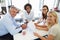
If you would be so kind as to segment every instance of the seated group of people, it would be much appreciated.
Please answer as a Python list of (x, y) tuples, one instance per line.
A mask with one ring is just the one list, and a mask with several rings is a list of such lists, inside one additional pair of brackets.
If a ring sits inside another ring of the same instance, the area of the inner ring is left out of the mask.
[[(37, 23), (34, 23), (37, 29), (39, 29), (39, 30), (45, 30), (45, 31), (48, 31), (48, 37), (47, 38), (45, 38), (41, 36), (39, 34), (34, 32), (35, 37), (36, 36), (39, 37), (41, 40), (60, 40), (59, 36), (60, 37), (60, 34), (59, 33), (60, 33), (60, 29), (59, 29), (60, 28), (59, 26), (59, 22), (58, 22), (58, 16), (57, 16), (57, 13), (54, 11), (51, 10), (50, 12), (49, 9), (47, 5), (43, 5), (43, 7), (42, 7), (42, 16), (40, 18)], [(28, 15), (28, 16), (25, 14), (26, 16), (25, 16), (27, 19), (26, 20), (29, 20), (30, 17), (31, 17), (31, 20), (30, 21), (33, 20), (33, 13), (31, 13), (31, 7), (30, 8), (28, 8), (30, 4), (28, 6), (25, 6), (27, 8), (25, 9)], [(39, 23), (42, 23), (43, 21), (44, 25), (38, 25)], [(29, 16), (29, 11), (31, 15)], [(29, 10), (30, 9), (30, 11)], [(26, 4), (27, 5), (27, 4)], [(32, 16), (31, 16), (32, 15)]]
[[(31, 21), (35, 22), (34, 21), (34, 12), (31, 11), (32, 8), (31, 3), (30, 5), (29, 3), (25, 5), (24, 8), (26, 11), (25, 11), (23, 15), (22, 13), (23, 16), (22, 17), (26, 22), (26, 23), (22, 25), (18, 25), (14, 19), (14, 18), (19, 11), (19, 9), (15, 8), (17, 7), (11, 6), (9, 9), (9, 13), (6, 14), (3, 19), (0, 20), (0, 40), (13, 40), (13, 35), (18, 34), (16, 33), (21, 33), (23, 30), (27, 28), (27, 24)], [(40, 40), (60, 40), (60, 31), (59, 27), (60, 29), (58, 21), (58, 17), (55, 11), (49, 11), (49, 9), (47, 5), (44, 5), (42, 8), (42, 15), (39, 19), (37, 23), (34, 23), (34, 24), (36, 27), (36, 29), (41, 30), (49, 31), (48, 32), (48, 37), (46, 38), (39, 35), (38, 33), (34, 32), (33, 32), (35, 36), (39, 37), (40, 39), (38, 40), (42, 39)], [(43, 25), (38, 25), (39, 23), (43, 23)]]

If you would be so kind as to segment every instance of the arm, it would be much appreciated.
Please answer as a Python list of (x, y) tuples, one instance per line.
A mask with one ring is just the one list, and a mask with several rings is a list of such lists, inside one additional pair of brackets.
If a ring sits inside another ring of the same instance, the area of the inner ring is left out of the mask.
[(34, 23), (36, 27), (43, 27), (43, 28), (48, 26), (44, 25), (38, 25), (38, 23)]
[(47, 40), (54, 40), (54, 36), (52, 35), (48, 35), (48, 36)]
[(43, 30), (48, 31), (48, 29), (46, 25), (38, 25), (38, 23), (35, 23), (36, 28), (40, 30)]
[(35, 36), (41, 39), (41, 40), (45, 40), (47, 39), (43, 37), (38, 34), (39, 33), (34, 33), (34, 37)]
[(35, 26), (38, 27), (43, 27), (40, 25), (38, 25), (38, 23), (34, 23)]
[(48, 38), (43, 37), (36, 33), (33, 34), (38, 37), (42, 40), (53, 40), (54, 38), (54, 36), (52, 35), (48, 35)]
[[(57, 36), (58, 32), (58, 29), (56, 25), (52, 27), (51, 27), (48, 32), (49, 34), (47, 38), (45, 38), (36, 33), (33, 34), (43, 40), (55, 40), (53, 39)], [(55, 26), (56, 26), (56, 27), (55, 28)]]
[(35, 27), (39, 30), (43, 30), (48, 31), (48, 28), (46, 26), (45, 28), (41, 27)]
[[(21, 28), (16, 28), (18, 27), (14, 25), (12, 20), (7, 17), (7, 19), (6, 17), (3, 21), (3, 25), (4, 24), (7, 30), (11, 35), (16, 35), (14, 34), (20, 33), (18, 32), (23, 29), (20, 27)], [(7, 20), (8, 20), (8, 21), (7, 22)]]

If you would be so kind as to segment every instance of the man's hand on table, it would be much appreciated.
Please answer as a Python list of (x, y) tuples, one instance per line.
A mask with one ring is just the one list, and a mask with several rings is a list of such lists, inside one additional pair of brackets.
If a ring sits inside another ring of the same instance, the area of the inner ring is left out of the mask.
[(21, 28), (22, 26), (22, 35), (25, 35), (26, 33), (25, 29), (27, 28), (27, 24), (22, 24)]
[(27, 24), (22, 24), (22, 26), (21, 26), (23, 30), (27, 28)]

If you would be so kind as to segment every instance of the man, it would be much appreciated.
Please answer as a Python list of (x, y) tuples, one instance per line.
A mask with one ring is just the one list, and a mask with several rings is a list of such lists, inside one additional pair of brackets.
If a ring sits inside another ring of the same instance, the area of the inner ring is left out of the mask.
[(22, 31), (23, 28), (24, 30), (24, 27), (21, 28), (21, 25), (17, 25), (15, 20), (14, 19), (14, 18), (19, 11), (16, 7), (12, 6), (9, 8), (9, 14), (8, 12), (0, 22), (0, 40), (13, 40), (13, 35), (18, 34), (16, 33), (21, 33)]

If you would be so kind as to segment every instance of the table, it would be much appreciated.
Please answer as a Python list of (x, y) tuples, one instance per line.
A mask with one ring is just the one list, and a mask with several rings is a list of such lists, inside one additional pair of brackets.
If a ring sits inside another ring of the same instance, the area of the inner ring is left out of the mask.
[(35, 32), (42, 36), (47, 35), (49, 33), (46, 31), (36, 29), (34, 24), (31, 20), (31, 22), (29, 22), (27, 26), (28, 26), (27, 29), (23, 30), (26, 32), (26, 35), (22, 35), (22, 33), (17, 33), (19, 34), (14, 35), (14, 40), (33, 40), (39, 37), (34, 36), (33, 32)]

